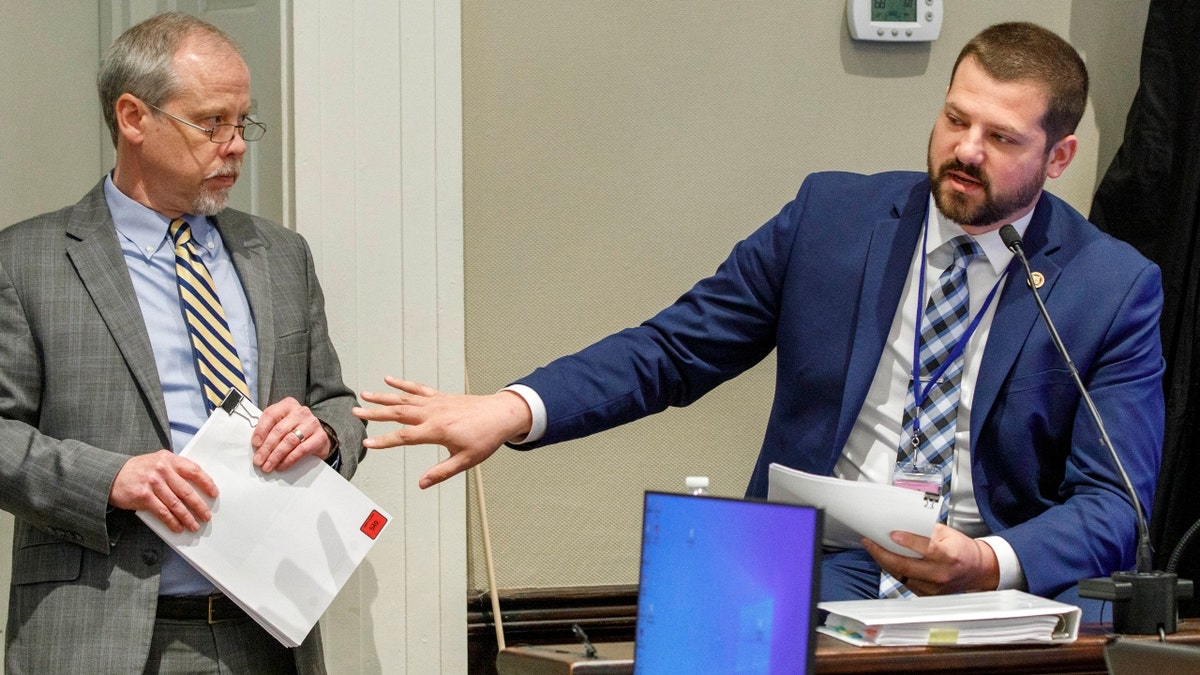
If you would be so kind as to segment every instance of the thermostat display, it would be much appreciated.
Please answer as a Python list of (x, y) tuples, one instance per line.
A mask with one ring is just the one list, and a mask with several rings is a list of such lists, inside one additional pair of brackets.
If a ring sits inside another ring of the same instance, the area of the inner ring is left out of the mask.
[(942, 22), (943, 0), (847, 0), (847, 21), (851, 37), (858, 40), (901, 42), (934, 41), (939, 35)]

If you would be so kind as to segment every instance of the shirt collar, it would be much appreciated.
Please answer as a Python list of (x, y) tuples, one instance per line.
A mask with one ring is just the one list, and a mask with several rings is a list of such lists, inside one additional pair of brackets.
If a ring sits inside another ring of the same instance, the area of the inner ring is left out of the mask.
[[(173, 247), (169, 242), (168, 229), (171, 219), (149, 208), (126, 195), (114, 185), (111, 172), (104, 181), (104, 191), (106, 200), (117, 230), (120, 235), (133, 243), (142, 255), (149, 259), (164, 244)], [(215, 235), (215, 230), (206, 216), (184, 214), (183, 217), (192, 229), (193, 239), (201, 244), (200, 249), (211, 250), (218, 239)]]
[[(942, 214), (936, 206), (931, 193), (929, 201), (927, 225), (928, 232), (927, 253), (932, 259), (932, 263), (944, 268), (950, 264), (949, 251), (938, 251), (942, 245), (957, 236), (967, 235), (962, 227)], [(998, 228), (981, 235), (971, 235), (982, 249), (996, 276), (1001, 275), (1008, 266), (1014, 254), (1003, 244)], [(1032, 218), (1033, 210), (1010, 224), (1023, 236)], [(938, 258), (941, 254), (947, 256), (944, 261)]]

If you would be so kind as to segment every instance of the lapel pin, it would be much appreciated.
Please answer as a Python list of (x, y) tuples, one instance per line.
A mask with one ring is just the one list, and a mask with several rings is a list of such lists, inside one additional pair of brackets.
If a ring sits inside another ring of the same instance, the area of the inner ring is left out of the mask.
[[(1031, 273), (1032, 281), (1032, 288), (1038, 289), (1042, 287), (1045, 281), (1045, 276), (1040, 272), (1034, 271)], [(1028, 286), (1031, 280), (1027, 278), (1026, 282)]]

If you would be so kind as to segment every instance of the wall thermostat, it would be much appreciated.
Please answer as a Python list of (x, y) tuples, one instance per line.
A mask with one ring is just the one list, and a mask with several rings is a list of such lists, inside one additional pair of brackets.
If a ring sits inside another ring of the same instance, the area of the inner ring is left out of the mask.
[(851, 37), (857, 40), (896, 42), (918, 42), (935, 40), (939, 36), (943, 15), (943, 0), (847, 0), (847, 21)]

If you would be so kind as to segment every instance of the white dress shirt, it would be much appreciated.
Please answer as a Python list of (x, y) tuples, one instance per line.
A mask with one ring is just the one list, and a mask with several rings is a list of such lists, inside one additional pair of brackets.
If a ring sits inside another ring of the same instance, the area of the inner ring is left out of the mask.
[[(901, 436), (904, 405), (912, 372), (917, 310), (918, 277), (922, 258), (919, 251), (923, 238), (919, 237), (904, 290), (871, 386), (834, 471), (839, 478), (877, 483), (891, 483)], [(980, 515), (974, 494), (971, 474), (969, 422), (975, 384), (998, 300), (997, 296), (987, 308), (965, 350), (952, 470), (947, 525), (969, 536), (982, 538), (996, 553), (1000, 569), (999, 589), (1024, 588), (1025, 584), (1019, 561), (1010, 545), (999, 536), (993, 536)], [(974, 238), (986, 255), (973, 260), (967, 267), (971, 318), (975, 317), (995, 284), (999, 282), (1013, 256), (1000, 239), (998, 229)], [(965, 234), (961, 227), (946, 218), (936, 209), (931, 196), (928, 210), (925, 297), (920, 300), (922, 311), (941, 272), (952, 263), (952, 251), (942, 245), (954, 237)], [(1023, 235), (1032, 216), (1032, 212), (1012, 224)], [(843, 548), (859, 546), (856, 541), (825, 541), (828, 546)]]

